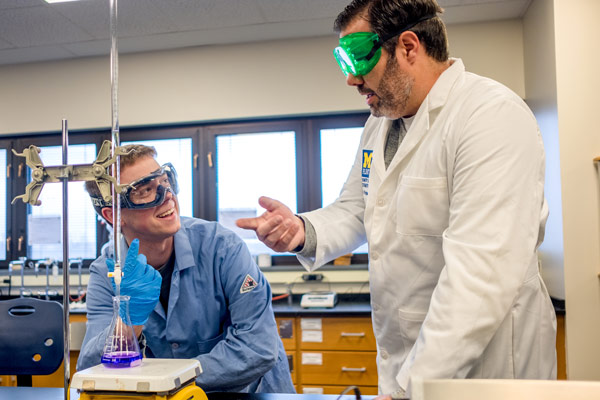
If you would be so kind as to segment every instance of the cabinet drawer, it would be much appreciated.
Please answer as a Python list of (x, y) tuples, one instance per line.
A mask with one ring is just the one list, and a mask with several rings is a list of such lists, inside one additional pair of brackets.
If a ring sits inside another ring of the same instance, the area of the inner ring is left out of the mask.
[(376, 344), (370, 317), (331, 317), (327, 318), (300, 318), (299, 327), (299, 346), (301, 350), (336, 350), (369, 351), (376, 351)]
[(358, 385), (377, 386), (376, 352), (321, 351), (321, 352), (300, 351), (299, 370), (302, 384), (333, 385)]
[(87, 322), (87, 315), (85, 314), (76, 314), (72, 313), (70, 314), (69, 315), (69, 320), (71, 323), (76, 322), (83, 322), (83, 323)]
[(16, 376), (12, 375), (0, 375), (0, 386), (17, 386), (16, 380)]

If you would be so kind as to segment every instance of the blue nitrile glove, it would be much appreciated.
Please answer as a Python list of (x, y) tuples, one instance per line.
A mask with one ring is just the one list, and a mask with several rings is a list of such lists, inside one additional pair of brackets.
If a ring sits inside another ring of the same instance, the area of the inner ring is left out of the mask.
[[(133, 325), (144, 325), (159, 300), (162, 278), (159, 272), (154, 268), (147, 264), (147, 260), (144, 254), (138, 254), (139, 250), (139, 239), (134, 239), (129, 248), (122, 270), (123, 275), (120, 285), (120, 294), (130, 296), (129, 306), (130, 320)], [(114, 272), (114, 260), (108, 258), (106, 261), (109, 272)], [(111, 279), (111, 283), (116, 293), (116, 287), (113, 279)]]

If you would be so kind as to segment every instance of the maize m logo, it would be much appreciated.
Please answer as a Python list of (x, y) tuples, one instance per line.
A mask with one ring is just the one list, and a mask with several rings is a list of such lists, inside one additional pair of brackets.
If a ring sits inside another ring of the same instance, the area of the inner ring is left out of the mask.
[(362, 177), (368, 178), (369, 177), (372, 161), (373, 155), (373, 151), (371, 150), (363, 150), (362, 153)]
[(368, 150), (362, 149), (362, 168), (361, 177), (363, 193), (365, 196), (368, 195), (369, 178), (373, 155), (373, 150)]

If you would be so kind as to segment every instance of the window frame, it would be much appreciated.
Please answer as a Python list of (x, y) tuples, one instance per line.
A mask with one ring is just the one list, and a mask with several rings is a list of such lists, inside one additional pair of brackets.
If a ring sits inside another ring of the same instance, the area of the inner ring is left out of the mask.
[(217, 190), (216, 167), (218, 163), (216, 149), (216, 138), (220, 135), (254, 133), (263, 133), (287, 131), (295, 131), (296, 159), (296, 185), (297, 205), (298, 213), (306, 209), (305, 198), (306, 177), (302, 170), (302, 159), (297, 155), (302, 155), (305, 151), (305, 145), (306, 126), (300, 121), (270, 121), (261, 123), (244, 123), (226, 124), (215, 126), (207, 127), (203, 135), (204, 146), (207, 155), (210, 154), (212, 159), (212, 167), (205, 161), (202, 176), (206, 179), (204, 187), (208, 189), (209, 199), (206, 203), (205, 213), (209, 216), (209, 220), (217, 221)]
[(315, 173), (315, 178), (318, 182), (319, 193), (317, 198), (313, 200), (313, 207), (310, 209), (314, 209), (322, 207), (322, 185), (321, 178), (322, 174), (321, 165), (321, 147), (320, 132), (324, 129), (339, 129), (357, 127), (364, 127), (365, 124), (370, 114), (358, 114), (346, 116), (345, 118), (338, 118), (327, 116), (328, 117), (317, 118), (311, 121), (311, 130), (316, 136), (312, 151), (316, 159), (312, 161), (319, 168)]
[(10, 261), (18, 258), (13, 255), (13, 249), (16, 249), (16, 242), (13, 238), (12, 232), (16, 229), (15, 223), (13, 217), (13, 207), (11, 203), (14, 197), (12, 194), (16, 192), (14, 187), (16, 180), (14, 177), (15, 170), (13, 160), (14, 155), (12, 154), (13, 142), (11, 139), (0, 139), (0, 148), (6, 150), (6, 171), (7, 175), (5, 199), (6, 201), (6, 239), (11, 238), (10, 245), (6, 247), (6, 259), (0, 259), (0, 268), (7, 268)]
[[(369, 113), (356, 113), (358, 114), (349, 115), (344, 118), (338, 118), (329, 116), (315, 119), (312, 123), (311, 128), (317, 137), (314, 141), (318, 147), (314, 149), (314, 154), (319, 158), (314, 164), (319, 165), (319, 169), (316, 175), (319, 183), (318, 184), (319, 190), (317, 202), (318, 205), (313, 209), (322, 207), (321, 176), (322, 172), (320, 168), (320, 159), (321, 155), (320, 140), (320, 133), (322, 129), (332, 129), (358, 127), (364, 127), (370, 115)], [(351, 258), (351, 264), (368, 264), (368, 254), (362, 253), (357, 254), (353, 254)]]
[[(217, 221), (216, 158), (216, 136), (225, 134), (294, 131), (296, 135), (296, 163), (297, 207), (298, 213), (309, 211), (321, 207), (320, 129), (327, 129), (363, 126), (369, 116), (368, 111), (338, 114), (297, 116), (274, 118), (261, 118), (231, 121), (215, 121), (170, 125), (121, 127), (119, 140), (124, 141), (192, 138), (192, 155), (193, 213), (194, 217), (213, 221)], [(7, 268), (9, 262), (21, 256), (26, 256), (27, 246), (23, 246), (21, 252), (17, 251), (17, 238), (23, 235), (23, 243), (27, 244), (27, 205), (20, 200), (11, 206), (11, 201), (15, 196), (25, 193), (27, 169), (24, 158), (15, 156), (11, 150), (20, 151), (32, 144), (39, 147), (62, 145), (61, 131), (23, 135), (10, 135), (0, 136), (0, 148), (7, 149), (7, 170), (10, 175), (7, 185), (7, 238), (11, 237), (11, 245), (7, 252), (7, 260), (0, 260), (0, 268)], [(104, 140), (111, 140), (110, 128), (105, 129), (73, 131), (69, 132), (69, 145), (89, 143), (95, 144), (99, 150)], [(97, 226), (97, 255), (108, 238), (108, 231), (98, 221)], [(273, 265), (298, 265), (296, 256), (273, 256)], [(366, 255), (359, 255), (358, 259), (353, 258), (353, 262), (364, 263), (367, 259)], [(23, 164), (21, 177), (16, 176), (20, 164)], [(86, 268), (94, 260), (84, 260)], [(209, 156), (212, 157), (212, 168), (209, 164)]]

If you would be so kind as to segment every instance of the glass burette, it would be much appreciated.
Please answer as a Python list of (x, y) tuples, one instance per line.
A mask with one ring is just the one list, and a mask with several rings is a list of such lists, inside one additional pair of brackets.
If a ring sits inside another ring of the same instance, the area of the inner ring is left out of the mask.
[[(115, 261), (113, 277), (115, 285), (115, 297), (113, 297), (113, 316), (109, 329), (109, 333), (106, 339), (101, 360), (102, 364), (108, 367), (131, 367), (141, 364), (141, 355), (138, 342), (129, 317), (129, 296), (120, 296), (121, 267), (121, 203), (117, 188), (120, 183), (120, 157), (116, 156), (116, 161), (112, 167), (112, 175), (115, 181), (111, 189), (112, 193), (113, 229), (113, 245)], [(117, 11), (118, 7), (117, 0), (110, 0), (110, 24), (111, 46), (110, 56), (111, 74), (111, 152), (114, 157), (117, 153), (117, 149), (120, 145), (118, 110), (118, 63), (117, 24), (118, 18)]]

